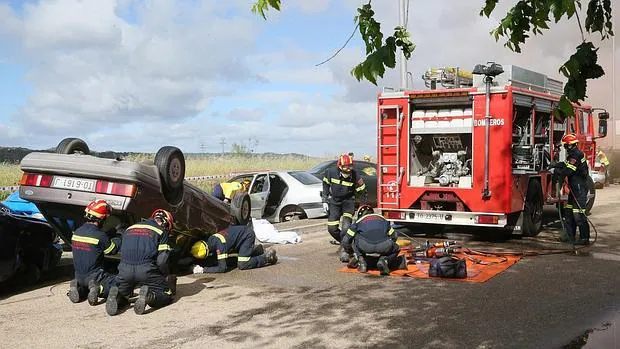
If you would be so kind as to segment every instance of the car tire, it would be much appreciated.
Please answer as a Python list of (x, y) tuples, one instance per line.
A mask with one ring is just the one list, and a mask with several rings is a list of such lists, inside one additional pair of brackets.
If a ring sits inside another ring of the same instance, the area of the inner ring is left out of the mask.
[(59, 154), (68, 154), (81, 153), (85, 155), (89, 155), (90, 151), (88, 146), (84, 140), (77, 138), (65, 138), (56, 146), (55, 152)]
[(172, 146), (165, 146), (160, 148), (155, 157), (154, 163), (158, 170), (165, 187), (170, 190), (176, 190), (182, 187), (185, 175), (185, 161), (184, 156), (181, 150)]
[(241, 225), (245, 225), (250, 222), (251, 218), (251, 202), (249, 194), (245, 192), (237, 192), (233, 197), (230, 206), (230, 213), (236, 218), (237, 224)]
[[(286, 222), (295, 220), (306, 219), (307, 215), (305, 211), (300, 207), (296, 205), (292, 205), (284, 208), (280, 211), (279, 216), (279, 222)], [(294, 213), (302, 213), (300, 214), (291, 215)]]
[(588, 193), (592, 195), (592, 197), (588, 200), (586, 205), (585, 212), (586, 215), (590, 215), (595, 202), (596, 193), (596, 189), (595, 184), (593, 180), (590, 176), (588, 176), (587, 183)]
[(534, 237), (540, 233), (542, 226), (543, 204), (543, 197), (541, 183), (537, 180), (530, 180), (524, 205), (523, 214), (523, 235), (529, 237)]

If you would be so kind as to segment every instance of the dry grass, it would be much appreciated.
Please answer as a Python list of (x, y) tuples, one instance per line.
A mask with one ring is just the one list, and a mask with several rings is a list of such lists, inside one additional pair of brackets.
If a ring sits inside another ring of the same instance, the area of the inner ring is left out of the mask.
[[(186, 176), (217, 175), (227, 175), (234, 172), (242, 172), (260, 170), (305, 170), (327, 159), (300, 156), (278, 155), (208, 155), (199, 157), (190, 157), (186, 159)], [(4, 163), (0, 163), (0, 187), (5, 186), (13, 186), (17, 185), (21, 177), (22, 172), (18, 165)], [(208, 191), (210, 191), (214, 183), (222, 180), (217, 180), (195, 181), (194, 184)], [(140, 155), (133, 155), (127, 160), (140, 161), (144, 161), (153, 160), (153, 155), (138, 154)], [(0, 197), (7, 195), (5, 193), (0, 192)]]

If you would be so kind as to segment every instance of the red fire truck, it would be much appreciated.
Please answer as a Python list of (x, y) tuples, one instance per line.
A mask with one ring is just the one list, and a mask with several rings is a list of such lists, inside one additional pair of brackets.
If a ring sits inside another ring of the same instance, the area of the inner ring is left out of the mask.
[[(487, 65), (477, 65), (472, 74), (452, 68), (431, 69), (423, 77), (429, 89), (416, 91), (385, 89), (378, 97), (378, 183), (377, 190), (379, 211), (389, 220), (416, 230), (430, 231), (449, 226), (485, 227), (533, 237), (541, 231), (543, 205), (557, 203), (562, 197), (547, 168), (551, 161), (563, 161), (566, 153), (559, 143), (564, 133), (573, 132), (579, 137), (581, 150), (586, 154), (590, 168), (594, 168), (596, 144), (595, 140), (606, 136), (608, 113), (604, 111), (598, 114), (598, 136), (595, 131), (593, 112), (598, 109), (586, 105), (574, 106), (575, 117), (554, 116), (563, 88), (562, 82), (523, 68), (491, 63)], [(595, 194), (594, 183), (590, 181), (591, 189), (587, 210), (592, 208)]]

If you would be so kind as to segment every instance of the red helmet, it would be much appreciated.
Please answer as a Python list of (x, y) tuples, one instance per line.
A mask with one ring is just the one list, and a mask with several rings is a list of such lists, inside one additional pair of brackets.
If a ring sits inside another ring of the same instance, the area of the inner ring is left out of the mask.
[(173, 217), (171, 213), (165, 210), (161, 209), (156, 209), (152, 214), (150, 218), (153, 219), (157, 219), (162, 221), (162, 223), (166, 228), (169, 232), (172, 229), (174, 221), (173, 222)]
[(358, 219), (366, 215), (375, 213), (374, 212), (374, 210), (370, 205), (364, 204), (359, 207), (357, 211), (357, 215)]
[(88, 219), (93, 219), (102, 220), (109, 216), (110, 212), (110, 208), (108, 204), (105, 200), (96, 200), (91, 202), (86, 206), (85, 211), (85, 217)]
[(568, 144), (570, 145), (575, 144), (579, 142), (576, 135), (572, 133), (571, 133), (564, 135), (561, 140), (562, 145)]
[(351, 155), (347, 154), (342, 154), (339, 158), (337, 164), (338, 168), (342, 171), (346, 172), (350, 172), (352, 168), (353, 163), (353, 159)]

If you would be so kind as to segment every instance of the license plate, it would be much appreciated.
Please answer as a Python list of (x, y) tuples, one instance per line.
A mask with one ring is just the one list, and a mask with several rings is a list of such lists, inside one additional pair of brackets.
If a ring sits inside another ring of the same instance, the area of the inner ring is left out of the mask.
[(96, 180), (82, 179), (78, 178), (64, 177), (55, 176), (52, 185), (55, 188), (59, 188), (75, 190), (93, 192), (95, 192)]
[(441, 213), (415, 213), (415, 219), (429, 221), (444, 221), (445, 219), (445, 214)]

